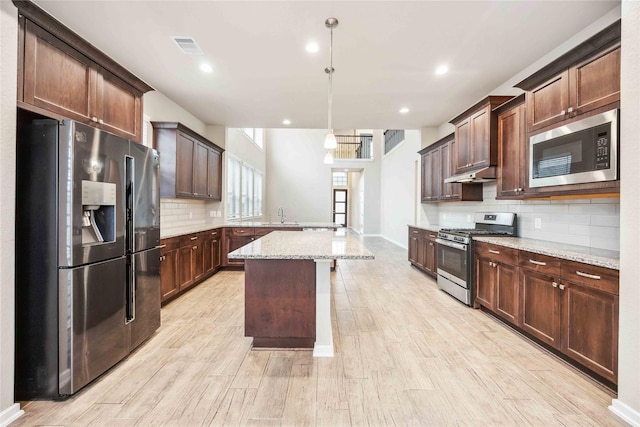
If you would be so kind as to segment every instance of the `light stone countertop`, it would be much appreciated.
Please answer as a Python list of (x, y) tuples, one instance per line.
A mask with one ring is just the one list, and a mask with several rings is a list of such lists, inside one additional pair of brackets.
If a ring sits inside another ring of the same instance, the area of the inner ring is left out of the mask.
[(619, 270), (620, 266), (620, 257), (619, 252), (610, 250), (601, 249), (558, 243), (533, 239), (513, 237), (484, 236), (482, 237), (474, 237), (474, 241), (484, 242), (559, 258), (612, 269)]
[(257, 222), (228, 222), (221, 224), (214, 225), (212, 224), (201, 224), (179, 227), (180, 228), (161, 229), (161, 239), (168, 238), (219, 228), (240, 227), (267, 228), (329, 228), (333, 227), (340, 228), (339, 224), (332, 223), (328, 222), (324, 223), (320, 222), (287, 222), (283, 223), (277, 222)]
[(368, 260), (374, 259), (374, 255), (353, 235), (342, 228), (340, 231), (275, 231), (248, 244), (230, 253), (227, 257), (237, 259), (345, 259)]
[(437, 232), (442, 228), (441, 226), (433, 225), (426, 225), (424, 226), (420, 225), (408, 224), (409, 228), (410, 227), (416, 228), (428, 231)]

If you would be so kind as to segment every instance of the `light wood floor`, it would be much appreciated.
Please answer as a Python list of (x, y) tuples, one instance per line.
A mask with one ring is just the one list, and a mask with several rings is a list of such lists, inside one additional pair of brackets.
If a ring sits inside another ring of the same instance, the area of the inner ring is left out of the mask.
[(332, 278), (334, 302), (334, 337), (337, 355), (332, 359), (313, 359), (310, 351), (250, 351), (251, 339), (243, 337), (243, 272), (224, 270), (162, 309), (162, 327), (144, 346), (74, 398), (64, 402), (33, 401), (24, 406), (26, 414), (11, 425), (136, 426), (158, 425), (177, 426), (222, 425), (275, 426), (375, 426), (394, 425), (433, 426), (555, 426), (613, 426), (626, 425), (607, 410), (612, 396), (586, 378), (482, 312), (464, 306), (437, 289), (434, 281), (407, 264), (406, 252), (380, 238), (364, 238), (365, 245), (376, 255), (376, 261), (341, 261)]

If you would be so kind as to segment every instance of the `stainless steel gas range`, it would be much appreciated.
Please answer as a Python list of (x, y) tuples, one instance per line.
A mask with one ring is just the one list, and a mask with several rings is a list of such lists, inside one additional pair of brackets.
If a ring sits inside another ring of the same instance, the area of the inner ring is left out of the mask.
[(436, 240), (438, 244), (437, 265), (437, 285), (441, 289), (467, 305), (473, 305), (474, 292), (473, 285), (474, 281), (473, 236), (515, 236), (517, 227), (515, 213), (487, 213), (481, 212), (474, 215), (475, 228), (455, 229), (442, 228), (439, 232)]

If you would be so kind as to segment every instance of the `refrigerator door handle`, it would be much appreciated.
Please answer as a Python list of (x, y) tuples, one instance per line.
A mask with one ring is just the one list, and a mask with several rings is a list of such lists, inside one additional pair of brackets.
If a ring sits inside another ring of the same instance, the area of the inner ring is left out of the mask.
[(134, 184), (135, 176), (135, 159), (131, 156), (125, 155), (125, 166), (126, 192), (125, 196), (126, 204), (126, 228), (125, 232), (126, 238), (126, 250), (130, 253), (135, 251), (134, 244), (135, 222), (135, 213), (134, 209), (135, 203), (135, 188)]
[(135, 320), (136, 302), (136, 293), (135, 256), (129, 256), (128, 268), (127, 275), (126, 298), (126, 313), (125, 324), (129, 324)]

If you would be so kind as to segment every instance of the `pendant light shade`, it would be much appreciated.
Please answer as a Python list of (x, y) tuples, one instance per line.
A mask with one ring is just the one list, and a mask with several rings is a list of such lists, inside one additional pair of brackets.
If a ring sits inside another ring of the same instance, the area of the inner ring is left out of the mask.
[(334, 162), (333, 154), (332, 151), (327, 151), (327, 152), (324, 157), (324, 164), (333, 164)]
[(328, 133), (326, 136), (324, 143), (324, 148), (332, 150), (337, 148), (337, 141), (335, 135), (332, 133)]
[[(326, 74), (327, 72), (329, 81), (328, 90), (328, 133), (325, 138), (324, 145), (324, 149), (333, 150), (337, 148), (337, 141), (332, 129), (332, 76), (335, 70), (333, 67), (332, 57), (333, 59), (333, 30), (338, 24), (338, 20), (335, 18), (328, 18), (325, 22), (325, 26), (330, 29), (331, 36), (330, 41), (330, 66), (324, 69)], [(324, 164), (333, 164), (333, 154), (331, 150), (325, 155)]]

